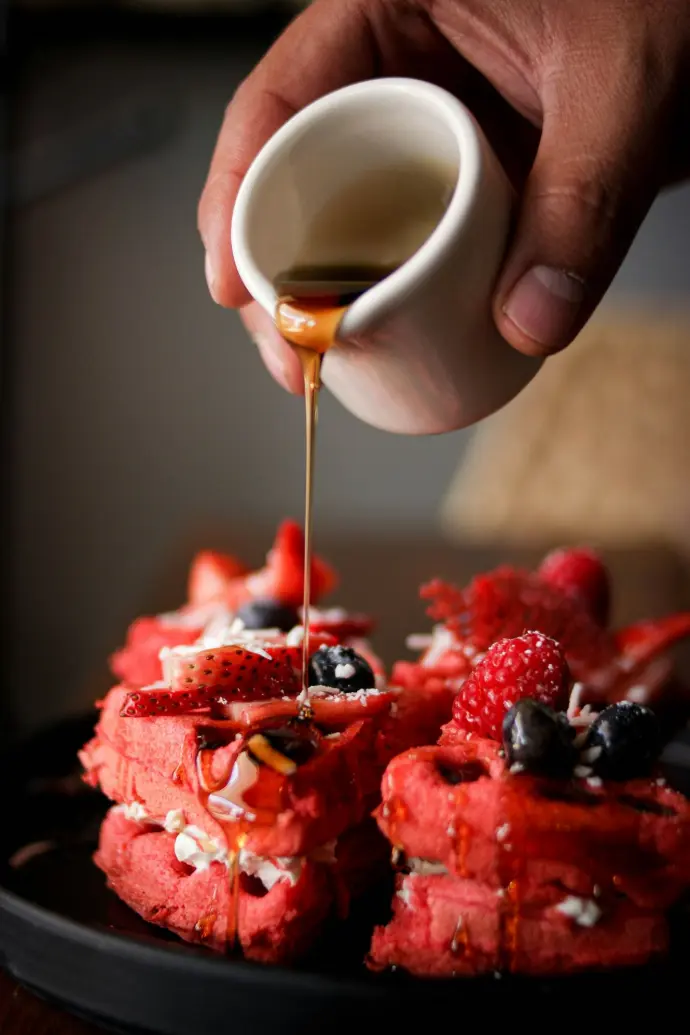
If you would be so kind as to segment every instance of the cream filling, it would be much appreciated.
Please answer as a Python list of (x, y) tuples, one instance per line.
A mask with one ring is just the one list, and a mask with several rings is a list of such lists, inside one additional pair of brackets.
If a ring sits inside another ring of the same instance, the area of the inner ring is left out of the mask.
[[(141, 803), (135, 802), (124, 805), (115, 806), (114, 810), (134, 822), (149, 826), (161, 828), (167, 832), (176, 835), (174, 846), (175, 857), (198, 872), (206, 871), (215, 861), (229, 868), (229, 860), (226, 846), (195, 825), (186, 824), (183, 810), (170, 810), (165, 817), (157, 817), (149, 814)], [(239, 854), (239, 868), (241, 872), (258, 879), (268, 892), (281, 880), (289, 882), (294, 887), (301, 875), (305, 857), (262, 857), (242, 847)], [(313, 851), (308, 858), (314, 861), (332, 865), (336, 862), (335, 849), (336, 841), (331, 841)]]
[(443, 864), (427, 859), (413, 857), (406, 860), (409, 867), (411, 876), (417, 875), (422, 876), (444, 875), (448, 873), (447, 869)]
[(601, 917), (602, 911), (594, 900), (573, 896), (567, 896), (555, 907), (556, 911), (570, 919), (579, 926), (589, 928), (595, 926)]

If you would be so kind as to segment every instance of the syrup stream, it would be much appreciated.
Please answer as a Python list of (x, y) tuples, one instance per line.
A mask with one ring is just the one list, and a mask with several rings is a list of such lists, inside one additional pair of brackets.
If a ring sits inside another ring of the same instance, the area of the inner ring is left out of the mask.
[(305, 517), (304, 534), (305, 538), (304, 561), (303, 608), (303, 624), (304, 632), (302, 648), (302, 691), (299, 702), (303, 706), (307, 704), (308, 688), (309, 642), (310, 620), (312, 551), (313, 535), (313, 484), (315, 457), (316, 431), (318, 416), (318, 396), (321, 382), (320, 377), (323, 354), (303, 347), (297, 350), (303, 368), (305, 392), (306, 442)]
[[(304, 377), (306, 444), (305, 510), (304, 529), (305, 542), (304, 557), (302, 676), (302, 687), (299, 701), (304, 717), (308, 718), (308, 678), (313, 528), (313, 486), (315, 459), (315, 443), (318, 412), (318, 398), (321, 385), (321, 370), (324, 354), (334, 344), (337, 328), (347, 307), (340, 294), (334, 295), (331, 283), (330, 293), (321, 295), (324, 285), (310, 281), (308, 286), (297, 283), (283, 284), (276, 312), (276, 324), (283, 337), (293, 345), (300, 361)], [(296, 299), (288, 290), (299, 292)], [(358, 290), (364, 290), (363, 285), (358, 284)]]

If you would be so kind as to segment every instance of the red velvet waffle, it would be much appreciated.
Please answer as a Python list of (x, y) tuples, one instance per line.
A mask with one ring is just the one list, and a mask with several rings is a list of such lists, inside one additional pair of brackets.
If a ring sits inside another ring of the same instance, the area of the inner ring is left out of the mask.
[(237, 887), (233, 892), (233, 875), (225, 860), (215, 860), (197, 869), (176, 857), (176, 834), (163, 830), (155, 820), (133, 821), (116, 807), (109, 812), (102, 826), (96, 860), (117, 895), (146, 920), (171, 930), (184, 939), (223, 951), (232, 940), (232, 929), (236, 929), (237, 941), (245, 957), (264, 962), (279, 962), (297, 957), (310, 947), (326, 917), (335, 909), (346, 914), (351, 896), (363, 890), (362, 874), (355, 862), (363, 855), (367, 860), (367, 879), (381, 869), (385, 860), (385, 844), (369, 821), (350, 831), (343, 838), (305, 859), (258, 859), (243, 849), (238, 860)]
[(658, 709), (668, 703), (677, 711), (679, 687), (672, 680), (672, 669), (663, 652), (679, 640), (690, 636), (690, 613), (682, 613), (651, 621), (643, 621), (614, 632), (606, 627), (610, 589), (608, 575), (601, 561), (591, 551), (565, 550), (549, 555), (535, 573), (504, 566), (477, 576), (462, 590), (437, 579), (422, 588), (422, 597), (429, 602), (429, 614), (437, 623), (419, 660), (400, 662), (392, 670), (392, 683), (417, 688), (438, 700), (444, 689), (453, 697), (492, 644), (501, 638), (518, 636), (532, 629), (554, 638), (563, 649), (575, 682), (579, 682), (581, 702), (600, 706), (626, 698)]
[[(369, 963), (373, 968), (401, 966), (417, 974), (443, 976), (501, 970), (537, 974), (639, 964), (665, 949), (668, 940), (664, 912), (678, 900), (690, 884), (690, 803), (655, 776), (601, 780), (588, 766), (576, 765), (571, 776), (558, 778), (530, 774), (511, 764), (501, 743), (468, 735), (450, 724), (439, 746), (413, 749), (392, 760), (384, 776), (377, 823), (392, 845), (399, 873), (392, 922), (374, 932)], [(600, 757), (590, 747), (587, 759)]]

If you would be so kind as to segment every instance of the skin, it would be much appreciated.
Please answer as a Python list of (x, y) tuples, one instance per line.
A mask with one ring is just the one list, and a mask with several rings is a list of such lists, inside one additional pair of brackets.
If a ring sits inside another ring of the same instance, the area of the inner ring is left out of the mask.
[(408, 76), (433, 82), (451, 91), (474, 112), (517, 188), (521, 199), (514, 233), (495, 290), (493, 309), (498, 330), (514, 348), (531, 355), (549, 355), (565, 347), (584, 325), (609, 285), (660, 188), (690, 176), (690, 0), (316, 0), (287, 29), (237, 91), (227, 108), (199, 207), (199, 229), (206, 251), (206, 273), (212, 298), (223, 306), (238, 308), (271, 374), (289, 391), (301, 392), (301, 373), (295, 356), (278, 334), (269, 316), (251, 301), (236, 271), (228, 241), (234, 202), (244, 174), (263, 144), (297, 111), (329, 91), (376, 76)]

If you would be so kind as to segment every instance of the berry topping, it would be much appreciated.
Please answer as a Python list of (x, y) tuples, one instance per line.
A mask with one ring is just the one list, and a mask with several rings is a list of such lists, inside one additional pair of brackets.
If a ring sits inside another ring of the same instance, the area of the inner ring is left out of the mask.
[(521, 636), (526, 630), (538, 630), (558, 643), (566, 656), (574, 678), (585, 682), (590, 672), (605, 669), (616, 658), (617, 650), (613, 639), (592, 618), (580, 599), (546, 583), (539, 576), (503, 567), (474, 579), (465, 589), (461, 590), (437, 580), (423, 588), (422, 596), (431, 601), (429, 616), (442, 623), (463, 647), (482, 654), (500, 638)]
[[(265, 567), (251, 576), (248, 582), (252, 597), (269, 597), (281, 600), (283, 603), (297, 607), (302, 603), (304, 591), (304, 535), (300, 526), (292, 521), (284, 521), (278, 530), (275, 542), (268, 555)], [(311, 599), (315, 603), (334, 588), (338, 580), (333, 569), (316, 555), (312, 560), (311, 577)]]
[(347, 693), (374, 688), (376, 684), (373, 672), (367, 661), (352, 649), (342, 646), (324, 647), (319, 648), (311, 657), (309, 665), (309, 685), (330, 687)]
[(248, 649), (238, 645), (228, 645), (217, 648), (178, 652), (170, 651), (163, 658), (164, 673), (172, 691), (187, 691), (198, 688), (214, 688), (222, 696), (230, 696), (237, 701), (255, 701), (296, 692), (298, 688), (294, 669), (289, 652), (283, 648), (270, 646), (268, 650), (260, 652)]
[(576, 751), (573, 742), (575, 732), (568, 722), (566, 716), (531, 698), (523, 698), (508, 711), (503, 722), (503, 736), (507, 765), (514, 771), (527, 771), (548, 776), (565, 777), (571, 775), (576, 759)]
[(596, 774), (604, 779), (625, 780), (644, 775), (648, 772), (658, 752), (659, 746), (659, 730), (656, 717), (651, 710), (629, 701), (624, 701), (608, 707), (601, 712), (590, 726), (583, 753)]
[(286, 633), (299, 624), (300, 620), (296, 609), (279, 601), (271, 599), (257, 599), (248, 602), (239, 609), (236, 617), (241, 620), (247, 630), (276, 629)]
[(603, 627), (607, 624), (610, 602), (610, 583), (609, 574), (601, 559), (594, 551), (584, 548), (554, 550), (543, 560), (538, 573), (540, 578), (549, 585), (579, 599), (584, 605), (594, 620)]
[(492, 646), (465, 682), (456, 697), (453, 706), (453, 716), (455, 724), (466, 731), (494, 739), (500, 739), (505, 715), (520, 699), (531, 698), (556, 710), (563, 710), (567, 706), (570, 674), (564, 655), (555, 641), (537, 632), (529, 632), (515, 638), (500, 640)]
[(185, 691), (172, 691), (165, 689), (144, 689), (127, 693), (120, 715), (129, 718), (140, 718), (165, 715), (189, 714), (208, 710), (214, 702), (217, 692), (212, 688), (201, 687)]
[(318, 747), (318, 742), (311, 729), (305, 724), (289, 724), (272, 728), (265, 728), (251, 736), (247, 742), (248, 751), (256, 761), (267, 765), (277, 771), (287, 775), (295, 771), (297, 767), (306, 763), (313, 757)]
[(336, 642), (342, 642), (351, 638), (364, 638), (370, 634), (374, 626), (374, 620), (367, 615), (355, 614), (350, 614), (335, 609), (328, 611), (312, 611), (310, 615), (310, 631), (315, 634), (324, 632), (336, 637)]
[(246, 567), (234, 557), (216, 551), (206, 550), (197, 554), (191, 566), (188, 584), (188, 600), (191, 605), (196, 606), (224, 599), (233, 586), (247, 571)]

